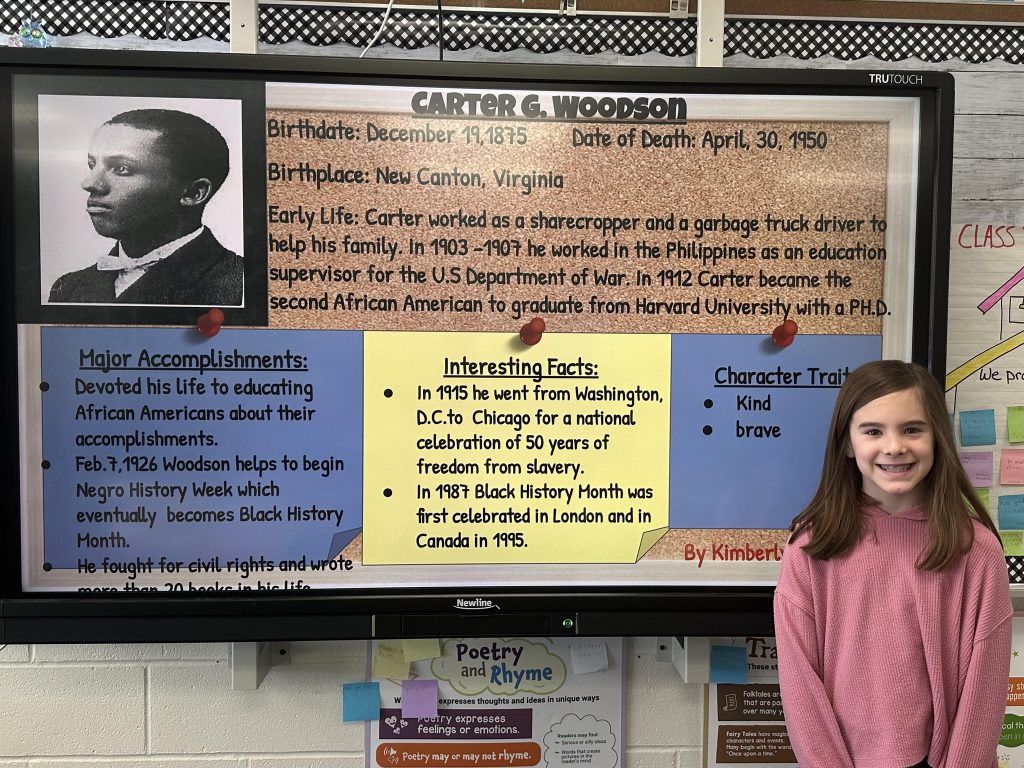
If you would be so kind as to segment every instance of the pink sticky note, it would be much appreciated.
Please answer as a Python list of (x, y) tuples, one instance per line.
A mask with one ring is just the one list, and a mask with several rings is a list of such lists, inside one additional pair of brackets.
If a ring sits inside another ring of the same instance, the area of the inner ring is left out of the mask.
[(403, 717), (434, 718), (438, 717), (438, 684), (436, 679), (402, 680), (402, 704), (401, 711)]
[(993, 451), (978, 451), (976, 452), (960, 452), (961, 461), (973, 487), (978, 488), (988, 488), (992, 486), (993, 474)]
[(1000, 463), (1000, 483), (1006, 485), (1024, 485), (1024, 449), (1003, 449), (1001, 452)]

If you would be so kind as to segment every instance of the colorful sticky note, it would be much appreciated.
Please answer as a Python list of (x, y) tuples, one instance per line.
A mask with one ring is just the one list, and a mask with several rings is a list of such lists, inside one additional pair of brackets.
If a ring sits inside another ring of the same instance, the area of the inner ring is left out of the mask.
[(986, 509), (991, 513), (990, 493), (989, 489), (985, 488), (976, 488), (975, 490), (983, 504)]
[(1024, 530), (1024, 494), (1001, 495), (998, 500), (998, 529), (1003, 530)]
[(437, 638), (431, 638), (429, 639), (412, 639), (402, 640), (402, 645), (405, 661), (409, 663), (420, 660), (437, 658), (441, 656), (440, 643)]
[(342, 720), (346, 722), (371, 720), (378, 719), (380, 714), (380, 687), (378, 682), (363, 682), (359, 683), (344, 683), (342, 689)]
[(405, 679), (409, 677), (409, 662), (406, 661), (402, 645), (396, 641), (378, 641), (375, 646), (372, 666), (374, 678)]
[(572, 642), (570, 648), (571, 665), (573, 673), (578, 675), (607, 670), (609, 666), (607, 648), (605, 640), (596, 640), (590, 641), (578, 640)]
[(710, 651), (710, 683), (731, 683), (744, 684), (748, 682), (747, 671), (747, 651), (746, 646), (732, 646), (712, 645)]
[(402, 701), (401, 712), (403, 717), (434, 718), (438, 717), (438, 683), (436, 679), (402, 680)]
[(961, 436), (961, 445), (966, 446), (991, 445), (996, 444), (995, 421), (994, 409), (985, 410), (965, 411), (960, 412)]
[(960, 452), (961, 461), (973, 487), (978, 488), (991, 488), (993, 476), (993, 451), (978, 451), (976, 452)]
[(1024, 530), (1009, 530), (1005, 531), (1000, 531), (1005, 556), (1024, 556)]
[(1004, 485), (1024, 485), (1024, 449), (1002, 449), (1000, 459), (1000, 483)]
[(1011, 406), (1007, 408), (1007, 419), (1008, 441), (1011, 443), (1019, 443), (1024, 442), (1024, 406)]

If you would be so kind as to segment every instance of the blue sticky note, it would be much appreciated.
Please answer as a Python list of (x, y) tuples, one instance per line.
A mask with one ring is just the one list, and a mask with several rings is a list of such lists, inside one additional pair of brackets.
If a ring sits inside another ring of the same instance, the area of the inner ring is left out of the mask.
[(436, 718), (438, 714), (438, 683), (436, 679), (402, 680), (402, 704), (401, 711), (403, 717), (428, 718)]
[(998, 500), (998, 528), (1008, 530), (1020, 530), (1024, 529), (1024, 494), (1001, 495)]
[(747, 671), (747, 651), (746, 646), (730, 646), (712, 645), (710, 651), (710, 683), (733, 683), (744, 684), (748, 682)]
[(342, 690), (342, 720), (346, 722), (353, 721), (362, 721), (379, 719), (380, 711), (380, 686), (378, 682), (361, 682), (359, 683), (344, 683)]
[(961, 445), (966, 446), (994, 445), (996, 441), (995, 414), (993, 409), (965, 411), (960, 412), (961, 438)]

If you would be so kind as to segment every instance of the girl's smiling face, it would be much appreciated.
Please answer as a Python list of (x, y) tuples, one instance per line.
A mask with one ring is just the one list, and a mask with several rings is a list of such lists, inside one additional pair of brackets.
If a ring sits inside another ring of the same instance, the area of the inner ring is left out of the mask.
[(927, 477), (933, 466), (935, 441), (933, 431), (916, 389), (906, 389), (874, 399), (853, 413), (850, 423), (847, 456), (855, 459), (862, 476), (862, 489), (865, 494), (878, 501), (883, 510), (893, 515), (920, 504), (924, 500), (925, 490), (922, 481)]

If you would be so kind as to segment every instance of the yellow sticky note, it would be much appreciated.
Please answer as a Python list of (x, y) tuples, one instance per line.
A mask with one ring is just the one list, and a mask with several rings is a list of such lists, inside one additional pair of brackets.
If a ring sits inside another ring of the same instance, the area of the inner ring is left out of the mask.
[(1008, 530), (1006, 531), (1000, 531), (1000, 536), (1002, 540), (1004, 552), (1005, 556), (1024, 556), (1024, 531), (1020, 530)]
[(1019, 443), (1024, 442), (1024, 406), (1011, 406), (1007, 408), (1007, 419), (1008, 441), (1011, 443)]
[(436, 638), (429, 639), (407, 639), (402, 641), (404, 656), (406, 662), (413, 662), (419, 660), (438, 658), (441, 654), (440, 647), (440, 641)]
[(372, 662), (373, 678), (408, 679), (409, 675), (409, 662), (405, 659), (403, 647), (400, 642), (388, 641), (377, 641)]
[(515, 333), (365, 333), (364, 338), (364, 392), (384, 394), (365, 397), (363, 559), (365, 565), (430, 564), (633, 563), (667, 530), (671, 336), (545, 333), (540, 344), (524, 346)]

